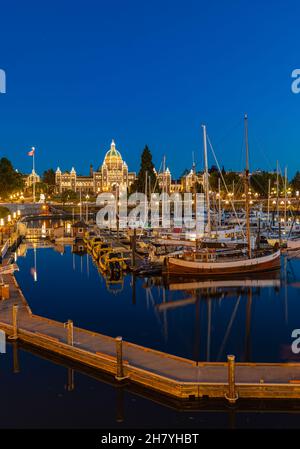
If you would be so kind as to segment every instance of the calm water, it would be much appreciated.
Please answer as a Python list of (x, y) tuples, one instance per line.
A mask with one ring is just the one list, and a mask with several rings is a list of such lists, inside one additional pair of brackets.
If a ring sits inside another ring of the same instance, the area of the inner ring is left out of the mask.
[[(73, 320), (76, 325), (113, 336), (122, 335), (126, 340), (192, 359), (217, 361), (225, 360), (227, 354), (232, 353), (241, 361), (275, 361), (300, 360), (290, 351), (292, 330), (300, 327), (300, 302), (298, 280), (300, 276), (300, 260), (294, 259), (287, 263), (283, 260), (283, 269), (279, 276), (267, 280), (260, 279), (257, 285), (251, 288), (240, 281), (236, 285), (208, 288), (202, 284), (190, 286), (176, 279), (177, 285), (169, 284), (165, 287), (161, 279), (133, 279), (129, 274), (119, 283), (110, 283), (101, 276), (88, 255), (80, 256), (72, 254), (71, 246), (58, 251), (51, 248), (29, 249), (17, 260), (20, 269), (16, 277), (33, 312), (51, 318), (62, 321)], [(224, 402), (218, 403), (210, 402), (209, 411), (181, 412), (154, 401), (144, 392), (117, 388), (104, 378), (95, 379), (76, 371), (72, 373), (69, 367), (54, 363), (19, 347), (14, 349), (19, 358), (19, 373), (13, 373), (13, 348), (9, 347), (8, 353), (0, 359), (0, 394), (5, 407), (0, 410), (1, 427), (146, 427), (164, 426), (181, 427), (298, 427), (300, 408), (297, 402), (274, 406), (278, 413), (260, 412), (269, 405), (260, 403), (249, 406), (239, 405), (232, 411)], [(20, 405), (30, 403), (31, 407), (25, 417), (20, 411)], [(68, 378), (74, 374), (74, 391), (67, 390)], [(286, 413), (287, 409), (297, 410), (292, 414)], [(36, 267), (36, 282), (34, 278), (34, 267)], [(261, 286), (267, 281), (268, 287)]]
[[(88, 255), (80, 256), (72, 254), (71, 247), (67, 245), (61, 254), (51, 248), (34, 250), (28, 249), (25, 257), (18, 257), (19, 272), (16, 277), (34, 313), (40, 315), (64, 322), (71, 318), (75, 325), (112, 336), (121, 335), (126, 340), (181, 356), (197, 360), (226, 361), (226, 354), (235, 354), (237, 359), (241, 361), (270, 362), (283, 361), (294, 357), (290, 350), (292, 329), (300, 328), (300, 303), (298, 279), (300, 279), (300, 260), (293, 259), (286, 264), (284, 259), (282, 273), (265, 276), (252, 282), (271, 285), (266, 287), (256, 286), (252, 288), (243, 286), (244, 280), (237, 281), (237, 287), (203, 288), (200, 282), (188, 290), (189, 285), (176, 279), (176, 285), (171, 283), (165, 288), (161, 279), (136, 279), (134, 292), (132, 275), (127, 275), (119, 283), (110, 283), (102, 277)], [(36, 260), (37, 281), (35, 283), (32, 273)]]

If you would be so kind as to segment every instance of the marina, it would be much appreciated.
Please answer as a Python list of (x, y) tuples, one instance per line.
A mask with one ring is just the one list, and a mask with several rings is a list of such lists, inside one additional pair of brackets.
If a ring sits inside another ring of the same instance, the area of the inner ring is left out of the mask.
[[(236, 303), (228, 323), (222, 346), (221, 360), (215, 355), (215, 361), (211, 361), (211, 328), (207, 327), (206, 360), (201, 360), (201, 352), (198, 360), (181, 356), (190, 354), (169, 354), (158, 349), (146, 347), (124, 339), (107, 335), (75, 326), (70, 317), (64, 323), (32, 312), (12, 273), (3, 274), (4, 284), (9, 285), (10, 297), (0, 302), (0, 328), (6, 332), (9, 338), (66, 359), (106, 373), (122, 382), (132, 383), (157, 392), (163, 395), (183, 400), (198, 400), (204, 397), (219, 398), (233, 402), (244, 398), (295, 399), (300, 397), (300, 369), (298, 364), (292, 362), (284, 363), (273, 360), (267, 363), (259, 361), (251, 361), (244, 352), (245, 362), (238, 360), (225, 352), (226, 342), (240, 302), (244, 294), (247, 298), (246, 347), (248, 352), (251, 314), (249, 307), (257, 289), (280, 288), (282, 275), (276, 275), (258, 279), (246, 279), (210, 281), (169, 282), (168, 286), (163, 287), (163, 296), (168, 291), (184, 292), (188, 294), (187, 298), (155, 305), (158, 313), (162, 313), (164, 336), (166, 331), (166, 314), (169, 310), (187, 308), (201, 300), (206, 303), (209, 321), (212, 313), (210, 302), (215, 298), (224, 296), (223, 301), (230, 301), (230, 296), (236, 297)], [(59, 256), (54, 247), (35, 249), (39, 245), (23, 243), (19, 249), (21, 256), (17, 264), (22, 265), (22, 254), (38, 252), (38, 260), (44, 254), (51, 252), (55, 258)], [(73, 254), (73, 271), (80, 262), (82, 274), (84, 260), (86, 276), (96, 270), (90, 255), (77, 256)], [(163, 286), (166, 281), (159, 282), (154, 278), (154, 283), (149, 277), (148, 282)], [(40, 271), (35, 264), (33, 273), (34, 281)], [(140, 301), (140, 295), (132, 295), (132, 301)], [(62, 250), (71, 256), (70, 245)], [(152, 291), (146, 289), (146, 297), (153, 297)], [(133, 275), (127, 274), (125, 283)], [(97, 270), (96, 275), (101, 277)]]
[[(203, 430), (213, 429), (209, 436), (212, 442), (219, 428), (300, 428), (300, 206), (299, 127), (300, 71), (297, 64), (300, 5), (289, 7), (282, 2), (232, 2), (176, 1), (83, 2), (16, 2), (2, 3), (0, 75), (0, 361), (0, 430), (13, 429), (13, 438), (20, 433), (22, 445), (46, 445), (64, 444), (54, 429), (66, 429), (66, 444), (75, 448), (80, 445), (79, 432), (88, 449), (109, 444), (123, 445), (202, 444)], [(26, 429), (49, 429), (48, 435), (30, 436)]]

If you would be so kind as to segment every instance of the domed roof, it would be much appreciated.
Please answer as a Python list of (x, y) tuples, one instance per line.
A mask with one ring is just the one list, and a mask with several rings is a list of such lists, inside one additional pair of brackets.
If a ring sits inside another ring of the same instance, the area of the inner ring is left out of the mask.
[(112, 140), (110, 148), (107, 152), (104, 159), (104, 163), (107, 164), (111, 163), (112, 162), (117, 162), (122, 161), (122, 157), (120, 153), (116, 148), (114, 140)]

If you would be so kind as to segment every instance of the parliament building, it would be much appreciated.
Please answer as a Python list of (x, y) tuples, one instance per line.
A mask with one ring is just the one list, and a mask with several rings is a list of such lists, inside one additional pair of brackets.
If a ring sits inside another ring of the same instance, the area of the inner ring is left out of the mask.
[(105, 155), (103, 163), (96, 172), (91, 165), (89, 176), (78, 176), (73, 166), (70, 172), (62, 172), (58, 166), (55, 176), (56, 187), (57, 193), (61, 193), (66, 190), (72, 190), (76, 192), (82, 191), (80, 192), (87, 194), (97, 194), (103, 192), (114, 192), (117, 188), (121, 191), (124, 191), (130, 187), (136, 178), (136, 172), (128, 172), (128, 167), (125, 161), (123, 161), (121, 154), (116, 148), (114, 140), (113, 139), (110, 148)]

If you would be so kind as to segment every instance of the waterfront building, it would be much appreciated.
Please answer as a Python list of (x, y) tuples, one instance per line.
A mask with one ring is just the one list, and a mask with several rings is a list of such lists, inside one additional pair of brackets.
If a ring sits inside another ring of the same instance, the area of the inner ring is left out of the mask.
[(88, 228), (88, 225), (82, 220), (80, 220), (72, 225), (72, 236), (77, 240), (82, 240)]
[(198, 173), (197, 174), (193, 167), (187, 174), (183, 176), (178, 180), (174, 180), (168, 167), (167, 167), (165, 171), (157, 174), (158, 183), (160, 190), (166, 192), (170, 194), (174, 193), (193, 192), (196, 184), (203, 184), (203, 174)]
[(157, 175), (157, 179), (158, 185), (162, 192), (170, 193), (171, 189), (171, 185), (172, 181), (171, 173), (168, 167), (167, 167), (165, 171), (159, 172)]
[(181, 187), (183, 192), (193, 192), (196, 184), (200, 184), (203, 185), (203, 174), (197, 173), (194, 167), (184, 176), (182, 176), (181, 181)]
[[(136, 179), (136, 172), (129, 172), (127, 164), (123, 159), (121, 154), (116, 147), (114, 140), (112, 140), (109, 150), (105, 154), (102, 164), (94, 171), (93, 165), (90, 165), (88, 175), (82, 176), (72, 167), (70, 171), (63, 171), (58, 167), (55, 173), (55, 190), (58, 195), (69, 189), (77, 193), (81, 191), (82, 195), (94, 195), (104, 192), (110, 192), (114, 193), (117, 189), (121, 192), (129, 190)], [(193, 192), (195, 184), (203, 184), (203, 175), (196, 172), (194, 167), (186, 174), (179, 179), (173, 179), (169, 166), (163, 171), (158, 172), (154, 169), (157, 179), (157, 185), (160, 191), (163, 191), (169, 194), (185, 192)], [(33, 170), (31, 174), (23, 176), (26, 188), (31, 188), (33, 184), (40, 182), (40, 176)], [(151, 186), (152, 190), (155, 187)]]
[(117, 188), (121, 191), (127, 190), (132, 185), (136, 178), (135, 172), (129, 172), (127, 164), (123, 159), (120, 152), (117, 149), (114, 140), (112, 140), (110, 148), (106, 153), (102, 164), (95, 172), (91, 164), (89, 174), (88, 176), (79, 176), (73, 166), (70, 172), (62, 172), (58, 166), (55, 178), (57, 193), (61, 193), (66, 190), (71, 190), (78, 192), (95, 194), (103, 192), (114, 192)]
[(31, 173), (28, 175), (26, 175), (23, 177), (25, 185), (25, 188), (31, 188), (34, 183), (36, 184), (36, 183), (40, 182), (40, 176), (36, 173), (34, 169), (33, 169)]

